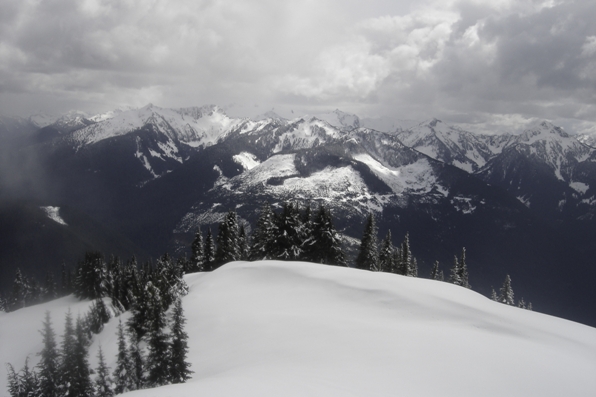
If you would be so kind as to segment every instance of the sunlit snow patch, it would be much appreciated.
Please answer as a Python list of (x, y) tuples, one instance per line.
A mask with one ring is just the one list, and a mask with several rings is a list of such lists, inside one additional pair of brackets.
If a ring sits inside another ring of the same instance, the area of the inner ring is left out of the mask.
[(414, 163), (400, 167), (396, 169), (390, 168), (367, 154), (357, 154), (354, 159), (367, 165), (371, 170), (378, 177), (390, 187), (394, 193), (401, 194), (407, 191), (419, 193), (426, 193), (430, 192), (437, 182), (436, 178), (427, 159), (421, 159)]
[(40, 207), (46, 214), (49, 218), (58, 223), (63, 225), (67, 225), (67, 224), (59, 214), (60, 207), (50, 206), (43, 206), (41, 207)]
[(589, 188), (590, 187), (586, 184), (581, 182), (572, 182), (569, 184), (571, 188), (578, 192), (578, 193), (585, 194)]
[(260, 164), (260, 163), (255, 155), (251, 153), (246, 152), (242, 152), (238, 154), (233, 156), (233, 160), (237, 163), (241, 165), (245, 170), (250, 170)]

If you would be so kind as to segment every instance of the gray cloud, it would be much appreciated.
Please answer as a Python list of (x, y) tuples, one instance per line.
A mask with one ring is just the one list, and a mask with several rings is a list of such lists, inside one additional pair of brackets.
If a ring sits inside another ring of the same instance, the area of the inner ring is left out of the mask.
[(329, 0), (290, 2), (267, 0), (230, 1), (144, 0), (113, 1), (107, 0), (4, 0), (0, 6), (0, 111), (26, 114), (39, 109), (58, 112), (73, 109), (100, 111), (126, 105), (139, 106), (151, 102), (165, 106), (188, 106), (208, 103), (237, 104), (235, 110), (249, 112), (273, 107), (300, 112), (315, 112), (338, 108), (368, 116), (388, 115), (404, 119), (436, 117), (482, 129), (513, 128), (537, 118), (546, 118), (578, 130), (596, 130), (596, 24), (596, 6), (587, 1), (449, 1)]

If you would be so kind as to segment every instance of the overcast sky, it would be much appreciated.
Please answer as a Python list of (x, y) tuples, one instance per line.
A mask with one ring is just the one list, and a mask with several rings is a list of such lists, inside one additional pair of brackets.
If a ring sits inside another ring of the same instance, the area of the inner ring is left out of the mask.
[(138, 107), (150, 103), (165, 107), (195, 106), (214, 103), (226, 108), (233, 115), (259, 114), (273, 108), (281, 114), (290, 112), (314, 114), (338, 108), (364, 117), (389, 116), (394, 118), (422, 120), (432, 117), (478, 129), (516, 129), (538, 119), (548, 119), (572, 132), (596, 131), (596, 3), (592, 0), (570, 1), (544, 0), (366, 0), (234, 0), (1, 0), (0, 5), (0, 113), (26, 115), (40, 111), (54, 113), (76, 109), (96, 113), (126, 106)]

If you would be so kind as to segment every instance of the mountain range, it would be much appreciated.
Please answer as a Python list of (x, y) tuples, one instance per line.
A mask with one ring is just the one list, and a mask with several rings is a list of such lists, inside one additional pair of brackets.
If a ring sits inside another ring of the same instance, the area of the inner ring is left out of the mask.
[[(488, 295), (492, 286), (497, 289), (507, 273), (537, 310), (595, 325), (596, 294), (592, 286), (596, 279), (594, 239), (596, 235), (596, 148), (544, 120), (520, 134), (482, 135), (432, 119), (421, 123), (363, 119), (337, 110), (326, 114), (286, 119), (271, 112), (252, 118), (231, 118), (218, 106), (169, 109), (148, 105), (142, 108), (121, 110), (93, 116), (74, 112), (60, 117), (2, 118), (0, 125), (0, 140), (3, 148), (0, 196), (5, 213), (14, 216), (11, 224), (5, 214), (0, 219), (5, 236), (20, 235), (18, 243), (2, 240), (0, 257), (17, 259), (2, 260), (2, 287), (7, 287), (17, 265), (31, 272), (54, 270), (84, 247), (96, 246), (107, 254), (133, 255), (148, 259), (168, 251), (179, 255), (187, 249), (197, 228), (216, 230), (225, 213), (234, 208), (245, 225), (255, 224), (261, 206), (266, 200), (278, 209), (284, 201), (295, 200), (304, 206), (326, 204), (331, 210), (348, 252), (356, 251), (367, 213), (376, 214), (381, 238), (391, 229), (396, 245), (408, 233), (423, 276), (437, 259), (447, 275), (454, 256), (466, 247), (473, 288)], [(59, 249), (48, 243), (45, 262), (23, 250), (31, 241), (44, 240), (40, 233), (44, 212), (40, 208), (53, 207), (56, 214), (78, 214), (64, 224), (54, 221), (51, 227), (78, 232), (63, 235), (74, 250)], [(19, 221), (17, 208), (26, 206), (29, 221)]]

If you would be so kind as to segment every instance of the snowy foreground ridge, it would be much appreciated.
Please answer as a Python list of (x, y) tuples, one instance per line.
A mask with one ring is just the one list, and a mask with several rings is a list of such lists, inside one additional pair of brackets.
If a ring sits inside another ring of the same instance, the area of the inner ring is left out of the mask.
[[(569, 321), (496, 303), (470, 290), (437, 281), (298, 262), (263, 261), (230, 263), (211, 273), (201, 273), (185, 276), (191, 291), (183, 300), (189, 338), (189, 357), (194, 373), (189, 383), (133, 392), (126, 396), (257, 396), (261, 397), (298, 396), (500, 396), (596, 396), (596, 329)], [(50, 309), (56, 333), (61, 337), (65, 313), (69, 306), (74, 314), (86, 312), (89, 302), (78, 302), (71, 296), (9, 313), (0, 313), (0, 361), (21, 368), (26, 355), (30, 353), (30, 365), (37, 362), (36, 352), (41, 351), (41, 328), (44, 312)], [(97, 350), (100, 342), (112, 370), (115, 365), (117, 320), (112, 318), (90, 348), (90, 365), (97, 366)], [(0, 378), (0, 396), (7, 396), (5, 372)]]

